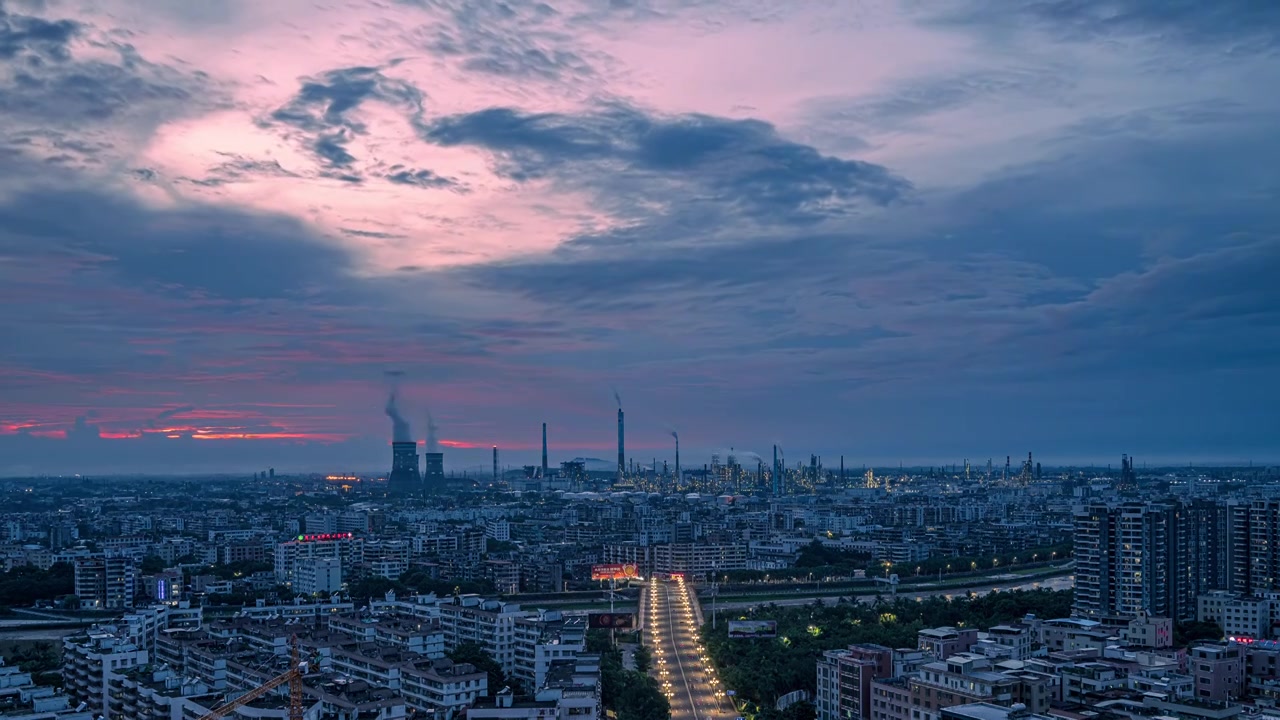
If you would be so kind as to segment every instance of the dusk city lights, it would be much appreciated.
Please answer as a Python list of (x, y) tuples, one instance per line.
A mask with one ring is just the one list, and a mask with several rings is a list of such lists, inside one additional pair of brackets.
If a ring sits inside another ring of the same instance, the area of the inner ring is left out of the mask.
[(1280, 720), (1280, 0), (0, 0), (0, 691), (3, 720)]

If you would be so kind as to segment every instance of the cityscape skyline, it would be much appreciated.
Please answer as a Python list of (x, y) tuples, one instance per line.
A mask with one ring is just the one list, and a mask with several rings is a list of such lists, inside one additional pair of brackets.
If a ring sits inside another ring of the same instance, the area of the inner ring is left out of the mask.
[(1280, 92), (1280, 0), (0, 0), (0, 720), (1280, 720)]

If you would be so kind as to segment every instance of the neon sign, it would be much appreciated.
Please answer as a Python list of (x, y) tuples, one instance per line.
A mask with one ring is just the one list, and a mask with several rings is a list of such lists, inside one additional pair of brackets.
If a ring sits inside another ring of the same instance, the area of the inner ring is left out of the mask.
[(349, 532), (345, 533), (303, 534), (297, 536), (297, 541), (309, 542), (310, 541), (327, 541), (349, 539), (353, 538), (353, 533)]

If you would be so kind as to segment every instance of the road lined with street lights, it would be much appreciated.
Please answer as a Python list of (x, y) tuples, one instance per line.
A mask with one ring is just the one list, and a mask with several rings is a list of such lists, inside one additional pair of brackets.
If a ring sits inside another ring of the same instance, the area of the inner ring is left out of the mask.
[(697, 602), (691, 590), (680, 577), (669, 581), (651, 579), (646, 593), (648, 597), (644, 605), (645, 641), (652, 650), (653, 666), (651, 670), (671, 704), (671, 717), (675, 720), (732, 720), (737, 714), (720, 687), (704, 648), (699, 644), (693, 603)]

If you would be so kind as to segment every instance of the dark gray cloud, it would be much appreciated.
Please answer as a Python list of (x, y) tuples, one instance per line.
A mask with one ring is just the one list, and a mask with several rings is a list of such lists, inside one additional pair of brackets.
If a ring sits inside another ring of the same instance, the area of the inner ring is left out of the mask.
[(891, 133), (922, 129), (917, 121), (940, 113), (955, 110), (985, 101), (999, 100), (1003, 102), (1032, 99), (1053, 102), (1072, 87), (1072, 81), (1059, 70), (1030, 66), (1025, 66), (912, 79), (898, 82), (887, 93), (853, 98), (823, 98), (807, 104), (817, 118), (809, 122), (832, 134), (848, 134), (850, 124), (854, 129)]
[(522, 113), (505, 107), (439, 119), (426, 128), (426, 139), (444, 145), (472, 145), (494, 152), (499, 172), (518, 181), (553, 176), (559, 181), (608, 195), (607, 202), (625, 204), (636, 200), (684, 203), (692, 199), (713, 204), (756, 222), (795, 224), (846, 214), (863, 204), (886, 205), (905, 196), (911, 185), (882, 167), (868, 163), (820, 155), (814, 148), (783, 139), (769, 123), (701, 115), (654, 117), (628, 107), (616, 105), (580, 115)]
[(932, 257), (948, 261), (975, 252), (1043, 265), (1058, 277), (1086, 280), (1108, 277), (1141, 267), (1157, 256), (1187, 256), (1212, 248), (1231, 246), (1272, 233), (1280, 220), (1280, 173), (1265, 159), (1280, 151), (1280, 143), (1264, 117), (1228, 112), (1224, 109), (1155, 111), (1097, 118), (1076, 124), (1045, 146), (1052, 154), (1046, 159), (1011, 167), (999, 175), (935, 201), (916, 216), (933, 232), (922, 229), (903, 241), (927, 249)]
[[(36, 145), (47, 164), (74, 167), (105, 164), (120, 159), (115, 151), (121, 137), (140, 137), (169, 119), (200, 112), (226, 103), (220, 88), (204, 74), (150, 61), (119, 39), (124, 35), (108, 33), (80, 20), (36, 17), (22, 14), (0, 2), (0, 118), (0, 146), (26, 145), (26, 154)], [(93, 49), (93, 53), (82, 56), (81, 47)]]
[(92, 266), (118, 278), (120, 282), (230, 299), (301, 297), (342, 284), (349, 261), (345, 253), (319, 242), (296, 220), (186, 204), (167, 210), (147, 210), (131, 200), (94, 191), (49, 187), (27, 190), (0, 203), (0, 254), (19, 256), (57, 250), (93, 258)]
[[(1056, 316), (1083, 329), (1110, 326), (1130, 337), (1146, 337), (1154, 334), (1165, 335), (1194, 345), (1196, 330), (1219, 331), (1230, 328), (1244, 335), (1257, 334), (1256, 339), (1274, 350), (1280, 350), (1280, 284), (1275, 283), (1280, 274), (1280, 235), (1255, 241), (1212, 249), (1185, 257), (1164, 257), (1145, 270), (1121, 273), (1103, 282), (1086, 298), (1061, 308)], [(1271, 362), (1272, 357), (1255, 356), (1255, 360)], [(1214, 353), (1225, 351), (1226, 347), (1214, 347)]]
[(338, 171), (341, 179), (357, 181), (361, 178), (352, 168), (357, 159), (346, 148), (355, 137), (366, 134), (367, 129), (355, 114), (367, 102), (378, 102), (395, 108), (413, 122), (420, 122), (424, 99), (422, 92), (408, 82), (386, 76), (379, 67), (352, 67), (329, 71), (317, 78), (304, 79), (298, 93), (289, 103), (273, 112), (265, 123), (285, 125), (301, 133), (307, 146), (329, 169)]
[(297, 177), (297, 174), (285, 169), (277, 160), (256, 160), (240, 156), (233, 153), (222, 153), (227, 159), (211, 169), (203, 178), (183, 178), (184, 181), (208, 187), (215, 187), (269, 177)]
[(52, 21), (37, 17), (8, 12), (4, 3), (0, 1), (0, 59), (11, 60), (23, 56), (28, 65), (40, 65), (44, 61), (62, 62), (70, 59), (69, 44), (81, 32), (81, 23), (66, 19)]
[(466, 192), (466, 188), (454, 179), (445, 177), (428, 170), (422, 169), (416, 170), (398, 165), (393, 165), (384, 177), (388, 181), (396, 184), (412, 186), (429, 189), (448, 189), (458, 192)]
[(591, 63), (577, 47), (573, 36), (562, 29), (565, 18), (550, 4), (535, 0), (406, 0), (405, 4), (420, 8), (443, 20), (417, 29), (410, 36), (411, 42), (438, 57), (455, 60), (462, 70), (518, 81), (535, 80), (553, 82), (563, 88), (596, 75)]
[[(69, 437), (0, 436), (4, 464), (100, 470), (104, 467), (201, 468), (235, 463), (386, 469), (383, 439), (335, 445), (108, 439), (227, 393), (284, 400), (344, 393), (333, 411), (298, 413), (319, 429), (382, 434), (380, 395), (358, 387), (392, 366), (430, 377), (446, 425), (500, 440), (530, 435), (544, 410), (564, 416), (564, 434), (608, 433), (609, 411), (582, 388), (612, 382), (640, 389), (629, 408), (641, 433), (651, 417), (693, 413), (743, 447), (783, 432), (821, 451), (855, 440), (856, 453), (1006, 453), (1009, 448), (1202, 454), (1201, 448), (1273, 448), (1280, 387), (1276, 381), (1280, 186), (1266, 92), (1238, 93), (1242, 80), (1186, 96), (1164, 85), (1081, 118), (1077, 96), (1054, 131), (1018, 141), (1035, 160), (999, 169), (967, 188), (917, 191), (884, 167), (855, 161), (858, 143), (822, 152), (762, 122), (692, 114), (665, 117), (624, 105), (596, 105), (581, 113), (538, 114), (514, 105), (425, 121), (423, 92), (396, 79), (392, 66), (348, 67), (301, 80), (294, 98), (261, 120), (306, 148), (328, 176), (463, 193), (474, 176), (444, 177), (429, 163), (361, 158), (365, 113), (386, 106), (415, 125), (421, 141), (482, 149), (509, 183), (583, 196), (614, 223), (577, 236), (543, 256), (444, 270), (413, 267), (420, 238), (373, 211), (334, 222), (335, 232), (382, 251), (413, 248), (394, 277), (368, 277), (364, 265), (289, 218), (181, 203), (172, 194), (154, 206), (114, 192), (161, 197), (167, 178), (135, 157), (110, 157), (123, 126), (137, 142), (163, 120), (219, 101), (210, 79), (148, 62), (87, 23), (17, 17), (11, 3), (0, 33), (0, 180), (0, 278), (25, 311), (0, 315), (0, 333), (12, 350), (0, 364), (1, 422), (48, 415)], [(697, 1), (586, 2), (574, 17), (557, 3), (422, 0), (442, 20), (410, 35), (437, 58), (433, 69), (483, 75), (509, 97), (591, 98), (589, 84), (609, 75), (608, 59), (586, 54), (572, 31), (698, 10), (703, 28), (728, 27), (728, 13)], [(1270, 5), (1110, 2), (991, 2), (928, 6), (986, 39), (1031, 38), (1121, 47), (1111, 90), (1130, 81), (1120, 64), (1250, 54), (1250, 69), (1276, 26)], [(1074, 81), (1000, 45), (988, 70), (897, 84), (878, 97), (832, 100), (833, 125), (906, 130), (947, 110), (1030, 101), (1039, 121)], [(208, 186), (316, 172), (230, 154), (203, 177), (179, 180)], [(79, 156), (105, 158), (93, 180), (67, 172)], [(1013, 136), (1027, 129), (1018, 117), (992, 114)], [(923, 127), (962, 141), (974, 127)], [(1124, 111), (1167, 93), (1170, 106)], [(699, 430), (682, 429), (694, 454)], [(111, 406), (142, 411), (112, 418)]]
[(207, 78), (198, 73), (190, 74), (138, 59), (124, 45), (116, 48), (122, 60), (115, 64), (97, 60), (73, 60), (35, 65), (16, 63), (9, 78), (0, 81), (0, 113), (12, 121), (42, 128), (44, 132), (53, 132), (53, 127), (84, 132), (86, 122), (98, 125), (123, 122), (151, 125), (166, 117), (174, 117), (218, 104), (217, 92), (208, 87)]
[[(728, 287), (751, 290), (772, 284), (789, 288), (798, 276), (817, 281), (851, 270), (849, 248), (856, 240), (847, 236), (801, 236), (762, 242), (687, 247), (674, 254), (600, 254), (593, 257), (561, 256), (532, 261), (508, 262), (477, 266), (463, 271), (482, 286), (506, 288), (536, 300), (566, 307), (596, 307), (601, 303), (648, 298), (673, 292), (712, 291)], [(864, 264), (861, 271), (872, 271)]]
[(1267, 51), (1274, 48), (1280, 38), (1280, 4), (1250, 0), (1222, 0), (1215, 2), (1196, 0), (977, 0), (973, 2), (925, 6), (947, 23), (960, 23), (999, 32), (1030, 26), (1065, 40), (1089, 42), (1119, 37), (1142, 37), (1200, 45), (1229, 45), (1233, 53)]

